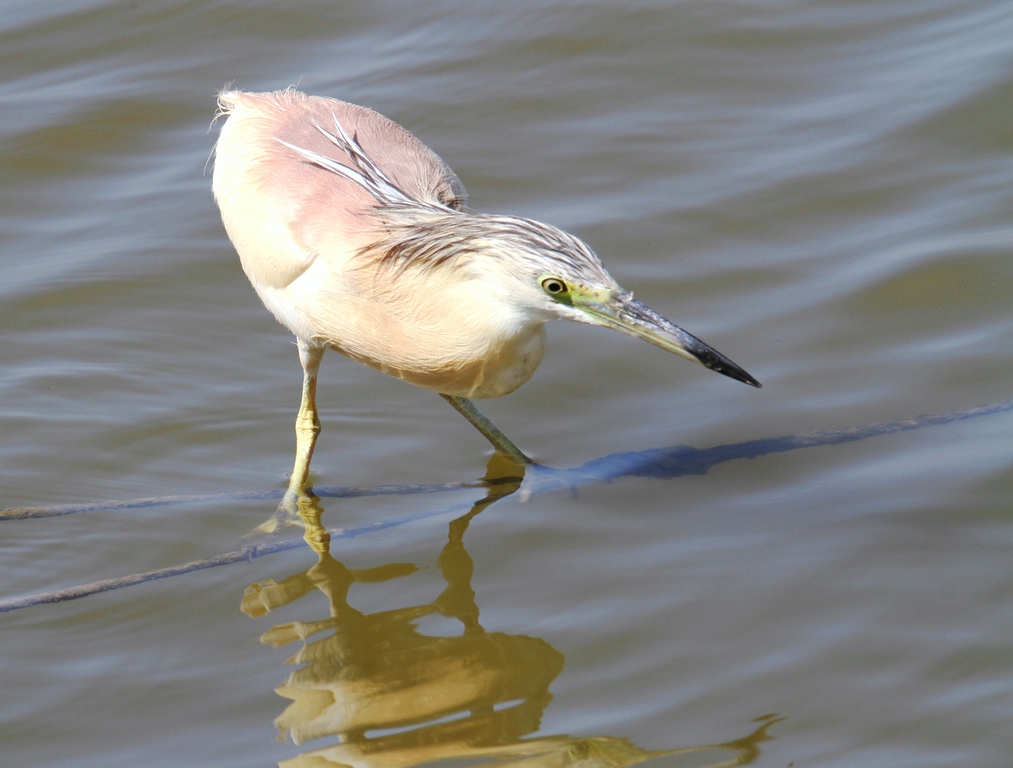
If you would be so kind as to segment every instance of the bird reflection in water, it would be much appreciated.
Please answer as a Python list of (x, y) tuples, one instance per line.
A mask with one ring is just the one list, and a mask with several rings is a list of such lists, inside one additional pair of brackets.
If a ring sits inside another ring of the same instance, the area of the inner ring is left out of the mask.
[[(518, 483), (491, 484), (489, 494), (464, 515), (450, 523), (448, 540), (437, 559), (438, 568), (446, 587), (434, 601), (369, 614), (350, 606), (347, 595), (353, 585), (385, 582), (411, 575), (419, 570), (411, 563), (393, 563), (373, 568), (351, 569), (333, 558), (325, 545), (317, 548), (318, 562), (306, 571), (277, 582), (268, 580), (247, 588), (241, 609), (252, 617), (262, 617), (317, 590), (328, 598), (330, 616), (323, 619), (282, 624), (263, 633), (262, 642), (278, 647), (300, 640), (304, 645), (287, 663), (300, 665), (276, 691), (292, 702), (275, 721), (281, 733), (297, 744), (332, 736), (336, 742), (279, 763), (284, 768), (417, 766), (439, 760), (462, 759), (484, 764), (566, 767), (571, 765), (626, 766), (665, 755), (695, 755), (698, 765), (742, 766), (754, 761), (771, 725), (780, 720), (774, 716), (759, 718), (757, 727), (747, 737), (723, 744), (667, 750), (645, 750), (620, 737), (528, 736), (539, 731), (542, 715), (552, 698), (548, 688), (563, 669), (564, 656), (543, 639), (484, 630), (471, 581), (475, 565), (462, 540), (472, 518), (492, 503), (517, 489)], [(422, 618), (437, 615), (460, 622), (461, 631), (455, 636), (424, 635), (415, 624)], [(313, 514), (319, 519), (318, 499), (308, 497), (307, 503), (317, 507)]]

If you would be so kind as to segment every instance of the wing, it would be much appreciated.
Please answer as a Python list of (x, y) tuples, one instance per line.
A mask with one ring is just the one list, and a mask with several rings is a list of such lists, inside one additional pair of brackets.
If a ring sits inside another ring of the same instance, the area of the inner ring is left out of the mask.
[(345, 263), (377, 237), (377, 193), (354, 176), (364, 173), (364, 161), (374, 164), (374, 175), (409, 197), (429, 205), (461, 209), (467, 197), (463, 185), (450, 168), (434, 153), (408, 131), (382, 115), (361, 106), (287, 90), (271, 93), (255, 94), (232, 91), (219, 95), (221, 114), (228, 117), (216, 146), (213, 188), (227, 230), (241, 258), (245, 271), (267, 304), (263, 289), (284, 289), (321, 259), (325, 260), (332, 274), (340, 274)]

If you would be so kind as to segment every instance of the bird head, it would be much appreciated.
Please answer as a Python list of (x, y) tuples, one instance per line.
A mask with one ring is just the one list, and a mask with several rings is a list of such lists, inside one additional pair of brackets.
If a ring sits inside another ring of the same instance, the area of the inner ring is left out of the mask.
[(518, 217), (480, 217), (492, 220), (486, 222), (497, 235), (488, 235), (482, 258), (476, 260), (488, 274), (489, 282), (507, 288), (513, 301), (524, 304), (528, 311), (547, 319), (555, 317), (609, 328), (643, 340), (721, 374), (758, 388), (762, 385), (746, 371), (716, 350), (637, 300), (614, 280), (591, 249), (579, 239), (551, 226)]

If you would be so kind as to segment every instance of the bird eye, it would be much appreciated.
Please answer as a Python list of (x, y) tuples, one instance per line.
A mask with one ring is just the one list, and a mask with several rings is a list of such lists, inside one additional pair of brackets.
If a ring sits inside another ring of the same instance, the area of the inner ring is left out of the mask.
[(541, 286), (546, 293), (552, 296), (558, 296), (568, 292), (568, 287), (561, 279), (554, 277), (546, 277), (541, 280)]

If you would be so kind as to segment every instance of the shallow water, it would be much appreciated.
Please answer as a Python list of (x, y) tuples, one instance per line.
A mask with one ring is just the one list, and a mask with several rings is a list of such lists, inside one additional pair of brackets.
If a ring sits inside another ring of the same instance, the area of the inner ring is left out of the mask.
[[(325, 523), (363, 531), (335, 541), (322, 563), (303, 548), (76, 599), (2, 613), (0, 739), (5, 766), (404, 765), (451, 761), (695, 765), (734, 759), (768, 766), (997, 766), (1013, 755), (1013, 453), (1009, 410), (905, 431), (695, 465), (662, 466), (652, 448), (721, 446), (958, 411), (1012, 399), (1013, 13), (1006, 2), (886, 3), (472, 4), (7, 3), (0, 24), (3, 62), (0, 195), (0, 507), (44, 507), (186, 495), (187, 501), (0, 522), (1, 601), (231, 553), (267, 514), (290, 466), (300, 373), (292, 340), (258, 303), (223, 232), (209, 190), (215, 92), (228, 81), (247, 91), (290, 86), (371, 106), (410, 128), (456, 169), (477, 208), (541, 218), (587, 239), (626, 288), (751, 371), (765, 386), (757, 392), (615, 333), (555, 322), (546, 361), (528, 386), (482, 408), (523, 448), (551, 467), (577, 467), (614, 453), (611, 483), (588, 477), (571, 492), (507, 496), (463, 519), (483, 490), (322, 498)], [(466, 483), (484, 474), (488, 447), (441, 399), (329, 354), (321, 371), (322, 437), (313, 463), (318, 487)]]

